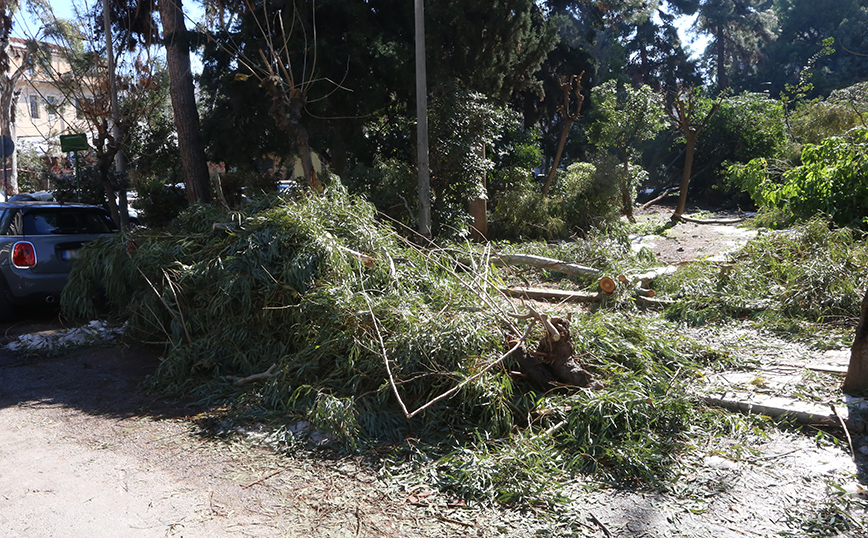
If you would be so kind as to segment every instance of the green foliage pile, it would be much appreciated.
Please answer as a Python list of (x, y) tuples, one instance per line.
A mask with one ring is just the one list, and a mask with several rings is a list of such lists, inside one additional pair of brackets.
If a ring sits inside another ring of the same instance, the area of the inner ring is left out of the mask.
[[(437, 248), (420, 252), (376, 220), (373, 206), (349, 196), (341, 187), (330, 187), (324, 195), (306, 193), (255, 200), (245, 212), (229, 214), (195, 205), (176, 219), (177, 230), (138, 231), (89, 243), (81, 264), (77, 265), (61, 300), (67, 315), (93, 316), (100, 295), (142, 340), (165, 343), (165, 354), (153, 381), (157, 387), (208, 402), (226, 404), (239, 417), (270, 417), (283, 426), (304, 418), (346, 450), (393, 442), (396, 455), (418, 469), (425, 464), (402, 451), (408, 437), (415, 439), (412, 449), (440, 462), (427, 472), (437, 484), (456, 493), (509, 501), (536, 501), (545, 497), (569, 476), (588, 472), (619, 483), (666, 481), (698, 414), (687, 385), (701, 362), (719, 359), (663, 322), (604, 313), (574, 315), (572, 323), (576, 353), (607, 387), (602, 391), (574, 390), (542, 392), (509, 372), (518, 369), (513, 357), (470, 380), (504, 350), (504, 336), (518, 332), (489, 293), (487, 279), (499, 283), (497, 270), (456, 273), (456, 260)], [(410, 412), (466, 380), (459, 392), (408, 421), (394, 398), (384, 357)], [(272, 378), (238, 387), (232, 380), (266, 370), (276, 364)], [(582, 255), (606, 250), (613, 259), (621, 247), (600, 239)], [(556, 474), (538, 475), (540, 468), (555, 469)]]
[[(428, 256), (400, 246), (396, 235), (375, 220), (373, 208), (335, 188), (326, 196), (309, 195), (277, 202), (265, 202), (243, 214), (230, 215), (196, 205), (181, 216), (177, 224), (183, 232), (136, 235), (138, 247), (131, 251), (124, 236), (89, 244), (86, 260), (75, 268), (63, 297), (64, 310), (75, 316), (93, 315), (96, 282), (114, 311), (122, 313), (142, 340), (168, 342), (168, 350), (155, 377), (162, 388), (203, 397), (225, 397), (235, 392), (228, 376), (248, 376), (278, 364), (277, 374), (256, 392), (257, 404), (273, 410), (301, 413), (352, 445), (362, 438), (396, 437), (408, 426), (388, 390), (382, 345), (405, 395), (421, 403), (448, 389), (501, 347), (500, 327), (478, 308), (479, 296), (459, 284), (435, 254)], [(477, 421), (481, 427), (500, 431), (507, 426), (492, 419), (507, 414), (501, 395), (465, 391), (456, 410), (429, 423), (434, 427), (462, 427)], [(233, 232), (212, 230), (212, 223), (234, 221)], [(371, 268), (365, 267), (356, 252), (379, 259)], [(399, 254), (404, 260), (396, 264), (391, 257)]]
[(849, 229), (834, 229), (819, 218), (785, 231), (764, 233), (750, 242), (741, 250), (731, 266), (720, 267), (702, 263), (686, 266), (670, 277), (661, 280), (658, 290), (676, 296), (679, 301), (666, 312), (670, 318), (698, 323), (735, 318), (797, 319), (812, 322), (826, 322), (858, 318), (863, 293), (868, 280), (868, 250), (861, 238), (854, 237), (854, 231)]
[(591, 163), (574, 163), (569, 166), (565, 173), (558, 175), (548, 196), (542, 194), (538, 184), (527, 181), (518, 184), (495, 201), (490, 222), (491, 236), (498, 239), (563, 239), (575, 235), (580, 235), (615, 219), (618, 213), (617, 196), (617, 183), (603, 172), (613, 167), (599, 169)]
[(418, 445), (412, 447), (410, 462), (391, 471), (395, 474), (406, 473), (408, 478), (422, 476), (461, 497), (506, 502), (545, 504), (557, 503), (561, 486), (579, 476), (590, 474), (603, 481), (623, 487), (664, 483), (678, 475), (678, 459), (687, 450), (692, 436), (720, 431), (721, 426), (714, 411), (707, 411), (690, 395), (700, 364), (727, 362), (728, 358), (714, 353), (677, 333), (677, 327), (645, 317), (629, 317), (609, 312), (573, 316), (572, 327), (576, 352), (606, 385), (604, 390), (552, 391), (543, 394), (527, 392), (513, 404), (526, 409), (525, 420), (514, 434), (506, 438), (492, 440), (479, 435), (444, 456), (436, 451), (426, 452)]

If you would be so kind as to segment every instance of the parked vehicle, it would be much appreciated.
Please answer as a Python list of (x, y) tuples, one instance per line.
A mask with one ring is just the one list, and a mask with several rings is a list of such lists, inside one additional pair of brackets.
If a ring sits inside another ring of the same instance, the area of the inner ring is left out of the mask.
[(53, 202), (12, 201), (0, 203), (0, 318), (9, 318), (14, 312), (15, 306), (45, 303), (52, 304), (58, 300), (75, 260), (80, 256), (80, 249), (87, 242), (104, 235), (117, 232), (117, 228), (107, 212), (101, 207), (78, 204), (69, 204)]

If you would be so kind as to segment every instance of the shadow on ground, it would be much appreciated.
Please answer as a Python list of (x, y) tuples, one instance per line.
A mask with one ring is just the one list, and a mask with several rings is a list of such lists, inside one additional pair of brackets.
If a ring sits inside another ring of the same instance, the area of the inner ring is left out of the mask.
[(146, 393), (141, 387), (142, 381), (156, 370), (160, 360), (155, 350), (139, 345), (126, 345), (113, 342), (110, 346), (81, 349), (57, 357), (29, 356), (12, 353), (5, 349), (6, 343), (23, 334), (60, 331), (79, 325), (73, 322), (65, 322), (54, 309), (33, 309), (20, 312), (14, 321), (0, 324), (0, 409), (18, 405), (53, 405), (77, 409), (88, 414), (124, 418), (134, 416), (149, 416), (155, 418), (176, 418), (188, 416), (195, 412), (182, 403), (162, 396)]

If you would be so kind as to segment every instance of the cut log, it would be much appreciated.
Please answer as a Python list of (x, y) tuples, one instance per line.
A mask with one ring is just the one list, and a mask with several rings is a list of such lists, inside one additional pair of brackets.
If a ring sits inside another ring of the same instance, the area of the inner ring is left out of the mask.
[(508, 296), (526, 299), (549, 301), (568, 302), (600, 302), (611, 297), (610, 294), (600, 292), (596, 293), (573, 291), (556, 290), (536, 288), (501, 288), (498, 290)]
[(601, 290), (606, 293), (613, 293), (617, 287), (615, 280), (610, 277), (604, 277), (599, 280), (599, 285)]
[(654, 290), (652, 289), (646, 289), (641, 287), (637, 287), (635, 290), (636, 294), (642, 297), (649, 298), (653, 298), (656, 294)]
[(526, 265), (538, 268), (567, 274), (572, 276), (587, 277), (596, 277), (601, 275), (601, 271), (591, 268), (554, 259), (538, 256), (522, 254), (501, 254), (491, 258), (492, 265)]
[(636, 299), (637, 305), (647, 308), (665, 308), (672, 305), (674, 301), (647, 297), (637, 296)]
[(773, 418), (786, 417), (792, 418), (803, 424), (823, 425), (828, 426), (837, 424), (838, 418), (835, 413), (830, 411), (829, 406), (799, 401), (794, 399), (774, 396), (766, 397), (759, 397), (755, 394), (743, 393), (737, 393), (720, 396), (706, 396), (702, 399), (708, 405), (749, 414), (759, 414), (768, 416)]

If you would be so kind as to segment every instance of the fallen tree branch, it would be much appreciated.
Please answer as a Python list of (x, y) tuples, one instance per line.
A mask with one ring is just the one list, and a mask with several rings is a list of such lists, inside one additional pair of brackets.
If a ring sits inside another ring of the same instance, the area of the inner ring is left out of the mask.
[(673, 214), (673, 220), (679, 220), (685, 222), (697, 224), (719, 224), (723, 225), (740, 223), (746, 220), (744, 217), (731, 219), (698, 219), (687, 217), (681, 215), (677, 217)]
[(848, 443), (851, 455), (855, 462), (856, 458), (852, 440), (850, 433), (845, 421), (839, 413), (834, 403), (829, 402), (829, 406), (838, 420), (845, 433)]
[(655, 198), (647, 202), (638, 208), (639, 211), (645, 210), (652, 205), (658, 202), (669, 195), (673, 192), (677, 192), (681, 189), (678, 187), (669, 188), (664, 190), (662, 194)]
[(242, 484), (241, 487), (246, 489), (251, 487), (254, 485), (261, 483), (270, 478), (282, 472), (285, 469), (278, 469), (266, 475), (259, 479), (252, 482), (246, 484)]
[(610, 294), (600, 292), (594, 293), (588, 292), (574, 291), (554, 290), (534, 288), (499, 288), (499, 291), (505, 295), (518, 298), (538, 300), (576, 302), (600, 302), (605, 299), (610, 298)]
[(538, 256), (523, 254), (500, 254), (492, 257), (491, 263), (495, 265), (527, 265), (538, 268), (580, 277), (589, 276), (599, 276), (603, 273), (596, 269), (591, 268), (554, 259)]
[(227, 378), (235, 384), (233, 385), (240, 386), (257, 381), (267, 379), (273, 376), (278, 367), (276, 363), (274, 363), (264, 372), (250, 375), (245, 377), (233, 376), (227, 376)]
[(524, 305), (528, 308), (528, 313), (523, 315), (513, 314), (508, 314), (512, 317), (519, 319), (533, 319), (539, 321), (543, 326), (552, 341), (559, 341), (561, 336), (560, 333), (549, 320), (548, 315), (539, 313), (532, 307), (528, 305)]

